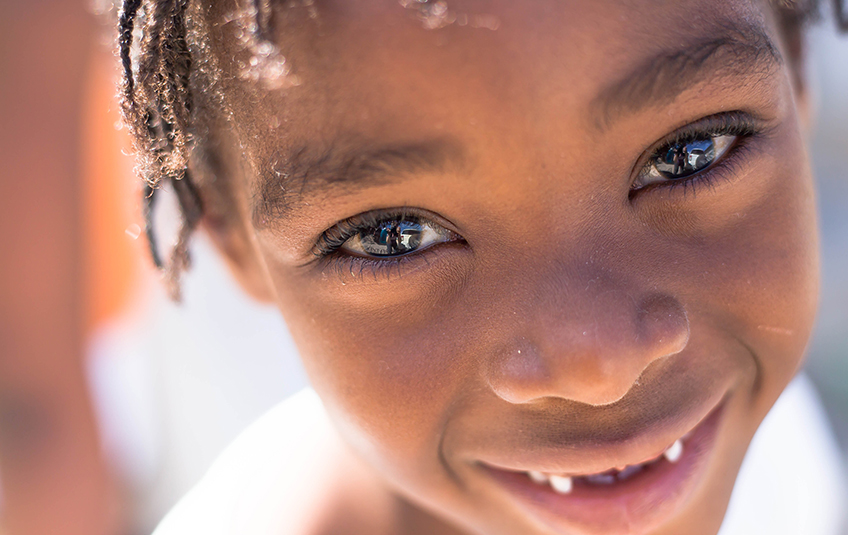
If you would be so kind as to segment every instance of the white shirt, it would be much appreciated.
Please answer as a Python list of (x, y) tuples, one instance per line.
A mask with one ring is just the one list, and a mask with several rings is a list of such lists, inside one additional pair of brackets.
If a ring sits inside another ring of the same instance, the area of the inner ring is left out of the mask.
[[(841, 459), (813, 386), (802, 374), (790, 383), (756, 433), (740, 472), (720, 535), (838, 535), (848, 504)], [(291, 428), (307, 429), (323, 411), (320, 399), (308, 388), (272, 409), (242, 433), (215, 463), (204, 478), (165, 518), (153, 535), (285, 535), (292, 528), (286, 524), (289, 501), (298, 497), (281, 495), (275, 482), (296, 476), (299, 468), (286, 461), (292, 457), (280, 453), (291, 449)], [(320, 433), (310, 433), (306, 440), (296, 446), (308, 451), (319, 446)]]

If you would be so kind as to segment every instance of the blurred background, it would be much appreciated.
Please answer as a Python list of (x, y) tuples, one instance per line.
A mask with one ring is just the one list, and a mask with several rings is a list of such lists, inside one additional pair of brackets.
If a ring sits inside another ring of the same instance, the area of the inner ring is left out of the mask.
[[(118, 63), (111, 50), (114, 37), (102, 21), (110, 16), (111, 4), (64, 0), (0, 0), (0, 189), (4, 196), (0, 211), (0, 520), (0, 535), (132, 535), (149, 533), (169, 508), (201, 477), (214, 458), (244, 427), (276, 403), (307, 385), (284, 324), (275, 310), (254, 305), (237, 289), (202, 234), (192, 245), (193, 266), (183, 282), (183, 303), (172, 303), (148, 260), (140, 213), (141, 195), (114, 98)], [(819, 188), (823, 265), (823, 287), (819, 323), (809, 349), (808, 373), (816, 383), (844, 452), (848, 446), (848, 75), (848, 36), (838, 37), (830, 20), (821, 22), (810, 34), (810, 72), (817, 116), (811, 147)], [(173, 224), (176, 211), (165, 206), (159, 215), (163, 228)]]

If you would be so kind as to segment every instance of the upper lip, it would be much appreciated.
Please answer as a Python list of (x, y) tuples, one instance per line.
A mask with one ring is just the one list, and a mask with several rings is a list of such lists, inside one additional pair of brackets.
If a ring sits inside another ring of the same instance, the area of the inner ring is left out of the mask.
[[(663, 444), (663, 448), (618, 448), (617, 450), (596, 448), (591, 453), (598, 461), (573, 461), (559, 451), (538, 451), (538, 455), (530, 456), (519, 459), (512, 459), (513, 463), (507, 466), (501, 465), (496, 461), (480, 461), (484, 464), (501, 470), (517, 472), (538, 472), (549, 475), (557, 475), (571, 477), (577, 477), (604, 473), (614, 469), (620, 469), (627, 466), (642, 464), (660, 457), (663, 453), (675, 440)], [(635, 451), (652, 451), (650, 455), (639, 454)], [(620, 460), (610, 463), (609, 458)]]
[(513, 435), (518, 441), (507, 438), (504, 442), (510, 445), (503, 447), (503, 441), (497, 441), (490, 450), (478, 451), (477, 462), (498, 469), (517, 472), (533, 471), (568, 476), (578, 476), (602, 473), (615, 468), (644, 463), (660, 456), (675, 441), (684, 437), (693, 430), (720, 405), (725, 396), (721, 393), (714, 393), (704, 402), (670, 411), (659, 417), (628, 419), (626, 423), (609, 427), (599, 427), (593, 430), (584, 428), (576, 433), (562, 426), (547, 426), (531, 429), (524, 429)]

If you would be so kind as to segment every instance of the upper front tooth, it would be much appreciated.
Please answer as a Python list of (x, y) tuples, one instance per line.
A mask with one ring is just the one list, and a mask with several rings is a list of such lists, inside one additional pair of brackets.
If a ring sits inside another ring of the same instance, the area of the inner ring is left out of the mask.
[(552, 488), (557, 492), (563, 494), (567, 494), (571, 492), (572, 488), (572, 479), (569, 477), (565, 477), (553, 475), (549, 477)]
[(540, 472), (534, 471), (527, 471), (528, 475), (535, 483), (539, 484), (543, 484), (548, 483), (548, 476), (547, 476)]
[(682, 443), (680, 439), (678, 439), (665, 451), (663, 455), (669, 462), (673, 463), (677, 462), (680, 458), (683, 452), (683, 447)]

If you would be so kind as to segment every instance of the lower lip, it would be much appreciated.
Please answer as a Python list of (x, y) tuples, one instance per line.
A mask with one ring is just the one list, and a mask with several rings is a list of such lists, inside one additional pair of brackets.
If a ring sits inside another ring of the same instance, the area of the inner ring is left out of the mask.
[(481, 465), (492, 476), (527, 509), (544, 523), (557, 530), (574, 531), (597, 534), (643, 533), (667, 522), (686, 502), (703, 478), (720, 424), (723, 403), (703, 420), (685, 441), (683, 454), (675, 464), (663, 458), (645, 467), (643, 471), (624, 481), (618, 481), (610, 485), (591, 485), (576, 479), (571, 494), (558, 494), (547, 484), (536, 484), (524, 473), (513, 472)]

